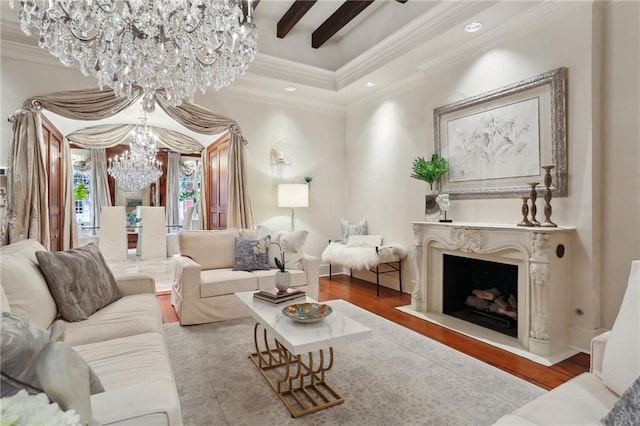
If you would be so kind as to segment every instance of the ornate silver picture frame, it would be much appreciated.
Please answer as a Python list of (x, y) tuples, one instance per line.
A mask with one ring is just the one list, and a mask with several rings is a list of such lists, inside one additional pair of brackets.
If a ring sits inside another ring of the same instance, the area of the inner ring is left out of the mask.
[(434, 118), (435, 152), (449, 160), (449, 172), (439, 180), (438, 189), (440, 193), (449, 193), (451, 199), (514, 198), (530, 193), (530, 182), (542, 182), (544, 173), (542, 166), (555, 165), (552, 174), (552, 192), (554, 197), (564, 197), (568, 195), (568, 186), (566, 122), (566, 87), (567, 69), (562, 67), (516, 83), (435, 109)]

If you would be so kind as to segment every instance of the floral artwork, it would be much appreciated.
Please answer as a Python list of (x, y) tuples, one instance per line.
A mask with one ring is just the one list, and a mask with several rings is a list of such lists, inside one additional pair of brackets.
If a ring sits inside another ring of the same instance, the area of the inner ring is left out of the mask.
[(449, 136), (447, 157), (451, 166), (449, 171), (448, 182), (456, 182), (526, 176), (537, 176), (540, 172), (540, 153), (538, 107), (538, 97), (452, 120), (447, 123)]

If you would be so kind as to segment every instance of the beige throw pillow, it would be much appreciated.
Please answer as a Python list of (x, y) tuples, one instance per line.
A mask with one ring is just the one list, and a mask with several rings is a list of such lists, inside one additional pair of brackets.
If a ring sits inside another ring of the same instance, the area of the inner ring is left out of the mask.
[(56, 252), (38, 251), (36, 255), (42, 272), (60, 313), (65, 320), (74, 322), (87, 319), (93, 313), (119, 299), (121, 294), (114, 277), (107, 265), (98, 247), (91, 243), (85, 246), (65, 251)]

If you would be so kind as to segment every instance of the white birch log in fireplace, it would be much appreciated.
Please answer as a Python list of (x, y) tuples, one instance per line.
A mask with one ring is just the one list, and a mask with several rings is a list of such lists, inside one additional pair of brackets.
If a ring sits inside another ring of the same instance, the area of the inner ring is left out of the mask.
[(412, 307), (420, 312), (443, 313), (443, 255), (447, 254), (518, 266), (518, 300), (509, 300), (509, 295), (503, 295), (509, 309), (503, 309), (518, 317), (518, 343), (527, 351), (541, 355), (550, 355), (568, 346), (570, 272), (571, 238), (574, 228), (570, 227), (547, 228), (537, 227), (519, 227), (514, 225), (498, 224), (419, 222), (412, 223), (414, 237), (412, 255), (415, 287), (412, 294)]

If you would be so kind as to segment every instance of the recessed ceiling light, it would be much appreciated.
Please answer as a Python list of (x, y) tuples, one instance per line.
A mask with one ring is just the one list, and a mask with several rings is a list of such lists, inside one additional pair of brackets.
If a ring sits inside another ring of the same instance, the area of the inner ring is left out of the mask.
[(297, 90), (297, 88), (293, 86), (287, 86), (283, 89), (287, 92), (296, 92)]
[(371, 88), (376, 86), (376, 83), (371, 81), (369, 81), (365, 83), (364, 86), (368, 88)]
[(483, 28), (483, 24), (480, 22), (472, 22), (466, 25), (465, 24), (464, 30), (467, 32), (471, 33), (476, 32), (482, 29)]

